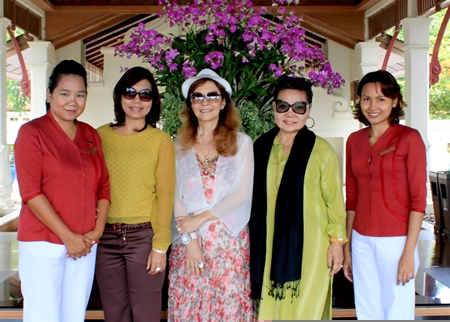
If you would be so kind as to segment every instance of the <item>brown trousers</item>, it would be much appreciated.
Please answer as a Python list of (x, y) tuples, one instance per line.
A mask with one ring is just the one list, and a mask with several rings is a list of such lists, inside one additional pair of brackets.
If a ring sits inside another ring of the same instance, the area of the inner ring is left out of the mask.
[(161, 311), (161, 290), (164, 282), (165, 272), (150, 276), (146, 268), (148, 256), (152, 248), (153, 231), (151, 227), (144, 227), (140, 230), (126, 232), (126, 242), (121, 233), (115, 232), (111, 227), (106, 227), (98, 245), (96, 268), (96, 276), (100, 292), (106, 322), (159, 322)]

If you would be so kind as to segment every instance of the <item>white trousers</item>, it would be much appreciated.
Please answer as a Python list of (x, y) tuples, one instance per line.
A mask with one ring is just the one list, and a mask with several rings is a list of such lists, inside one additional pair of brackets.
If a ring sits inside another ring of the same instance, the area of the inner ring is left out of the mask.
[(23, 322), (85, 322), (85, 313), (91, 290), (94, 276), (97, 245), (93, 246), (90, 254), (75, 261), (71, 258), (65, 258), (67, 251), (65, 245), (42, 242), (19, 242), (19, 271), (22, 292), (24, 299)]
[[(352, 235), (352, 254), (353, 276), (356, 312), (358, 320), (414, 320), (415, 304), (415, 284), (413, 279), (404, 286), (401, 284), (397, 286), (398, 264), (401, 256), (403, 252), (406, 240), (406, 236), (385, 237), (370, 237), (362, 235), (353, 230)], [(417, 272), (419, 261), (418, 252), (416, 247), (414, 255), (415, 275)]]

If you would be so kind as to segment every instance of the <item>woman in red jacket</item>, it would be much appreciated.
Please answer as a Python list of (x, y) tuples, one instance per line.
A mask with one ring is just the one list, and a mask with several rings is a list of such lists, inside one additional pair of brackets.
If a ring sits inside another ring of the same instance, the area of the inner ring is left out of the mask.
[(344, 275), (354, 283), (356, 312), (358, 319), (374, 319), (378, 320), (393, 319), (414, 319), (415, 297), (415, 286), (413, 280), (419, 264), (416, 244), (426, 206), (426, 153), (423, 141), (417, 130), (398, 124), (405, 105), (399, 86), (394, 77), (386, 71), (381, 70), (364, 75), (358, 86), (357, 93), (360, 99), (356, 105), (354, 117), (367, 126), (349, 136), (346, 149), (347, 234), (351, 242), (346, 244), (344, 250)]
[(84, 321), (86, 308), (91, 290), (94, 274), (97, 244), (103, 232), (110, 199), (110, 191), (109, 178), (102, 151), (101, 139), (94, 128), (76, 119), (84, 112), (87, 94), (87, 84), (86, 71), (82, 65), (72, 60), (64, 60), (54, 68), (49, 78), (47, 93), (47, 114), (31, 121), (21, 127), (15, 145), (15, 155), (22, 205), (18, 229), (19, 251), (19, 271), (24, 302), (24, 321), (43, 322), (69, 322)]

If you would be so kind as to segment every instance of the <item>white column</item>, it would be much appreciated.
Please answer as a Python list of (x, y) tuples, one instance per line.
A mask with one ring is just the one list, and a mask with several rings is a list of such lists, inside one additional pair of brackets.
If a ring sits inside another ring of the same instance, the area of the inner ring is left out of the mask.
[(429, 49), (430, 45), (429, 38), (429, 25), (431, 21), (429, 18), (421, 17), (415, 17), (413, 18), (405, 18), (402, 22), (404, 29), (404, 43), (405, 67), (405, 100), (408, 106), (405, 110), (405, 124), (419, 130), (419, 131), (428, 149), (429, 146), (428, 135), (429, 101)]
[(51, 42), (45, 41), (34, 41), (28, 43), (31, 51), (30, 56), (30, 62), (29, 67), (31, 71), (31, 115), (33, 119), (42, 116), (46, 113), (46, 93), (48, 78), (51, 71), (51, 64), (54, 54), (54, 48)]
[(6, 99), (6, 67), (7, 61), (6, 57), (7, 49), (7, 43), (6, 36), (7, 32), (6, 28), (10, 23), (9, 19), (2, 17), (0, 19), (0, 208), (4, 208), (13, 206), (11, 199), (12, 186), (11, 183), (11, 176), (9, 162), (9, 146), (7, 145), (6, 128), (7, 121)]
[(352, 80), (360, 79), (366, 74), (370, 72), (375, 71), (379, 69), (379, 42), (373, 41), (367, 41), (356, 44), (354, 54), (355, 55), (354, 60), (356, 63), (353, 67), (352, 76)]

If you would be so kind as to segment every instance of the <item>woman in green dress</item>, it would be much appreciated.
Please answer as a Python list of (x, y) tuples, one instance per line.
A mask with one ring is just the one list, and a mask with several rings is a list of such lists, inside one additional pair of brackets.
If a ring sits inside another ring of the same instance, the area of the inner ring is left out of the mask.
[(276, 127), (258, 138), (254, 145), (255, 166), (253, 199), (250, 223), (252, 296), (256, 302), (258, 310), (258, 320), (276, 320), (331, 319), (331, 309), (332, 277), (342, 268), (343, 258), (342, 246), (346, 239), (345, 219), (346, 215), (342, 193), (340, 172), (336, 155), (333, 149), (327, 141), (315, 135), (306, 125), (312, 106), (312, 91), (310, 82), (303, 78), (282, 77), (276, 85), (273, 104)]

